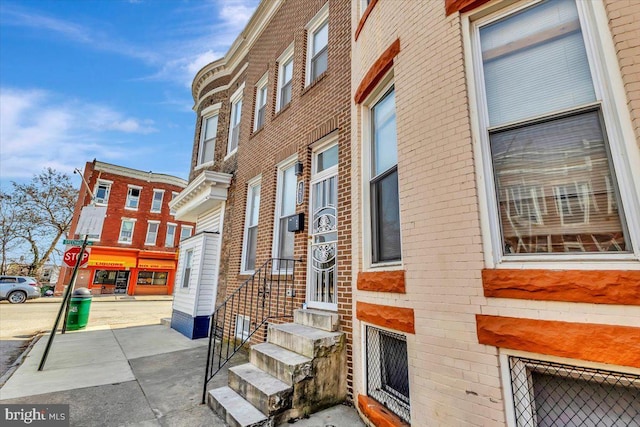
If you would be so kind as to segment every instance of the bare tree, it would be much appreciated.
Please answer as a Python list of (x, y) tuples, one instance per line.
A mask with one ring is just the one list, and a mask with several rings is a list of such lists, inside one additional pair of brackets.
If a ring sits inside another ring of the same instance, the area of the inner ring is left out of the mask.
[(30, 253), (30, 259), (28, 267), (28, 275), (35, 275), (53, 254), (60, 239), (68, 230), (71, 223), (77, 192), (71, 183), (70, 177), (63, 173), (47, 168), (27, 184), (12, 183), (13, 189), (11, 200), (18, 209), (18, 221), (16, 229), (20, 239), (26, 244)]
[(7, 274), (7, 269), (8, 265), (12, 260), (7, 257), (18, 244), (20, 239), (20, 214), (19, 209), (13, 201), (11, 195), (1, 192), (0, 193), (0, 274)]

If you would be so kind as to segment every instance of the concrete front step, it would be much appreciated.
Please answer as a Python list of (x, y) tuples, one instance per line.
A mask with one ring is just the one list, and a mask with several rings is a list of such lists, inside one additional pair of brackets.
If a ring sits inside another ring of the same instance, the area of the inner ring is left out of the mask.
[(340, 332), (330, 332), (307, 326), (294, 323), (286, 324), (270, 324), (268, 330), (268, 342), (310, 358), (323, 357), (336, 351), (341, 351), (344, 346), (344, 334)]
[(312, 359), (301, 355), (274, 344), (266, 342), (251, 347), (249, 359), (250, 363), (287, 384), (291, 386), (313, 375)]
[(312, 327), (330, 332), (334, 332), (338, 330), (340, 322), (338, 313), (312, 309), (298, 309), (294, 311), (294, 323)]
[(224, 421), (228, 425), (232, 427), (273, 427), (273, 420), (268, 418), (261, 412), (229, 387), (222, 387), (208, 392), (208, 404)]
[(287, 384), (250, 363), (229, 368), (228, 381), (229, 387), (240, 395), (258, 409), (268, 416), (274, 415), (291, 407), (293, 388)]

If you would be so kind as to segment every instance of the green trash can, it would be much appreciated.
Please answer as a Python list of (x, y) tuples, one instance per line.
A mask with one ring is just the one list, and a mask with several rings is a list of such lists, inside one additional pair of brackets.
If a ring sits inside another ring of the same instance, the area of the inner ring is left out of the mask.
[(88, 322), (92, 297), (91, 292), (86, 288), (82, 287), (75, 290), (71, 297), (67, 322), (67, 330), (77, 330), (85, 328)]

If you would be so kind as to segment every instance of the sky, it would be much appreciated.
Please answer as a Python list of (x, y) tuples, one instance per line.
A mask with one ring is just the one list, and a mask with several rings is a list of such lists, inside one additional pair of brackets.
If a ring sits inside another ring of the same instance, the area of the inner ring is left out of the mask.
[(189, 171), (196, 119), (191, 92), (192, 79), (203, 66), (225, 54), (244, 27), (257, 5), (258, 0), (0, 0), (0, 190), (10, 190), (10, 181), (26, 182), (47, 167), (69, 174), (75, 184), (80, 185), (79, 176), (72, 174), (74, 168), (83, 169), (86, 162), (96, 158), (101, 161), (142, 170), (173, 175), (187, 179)]

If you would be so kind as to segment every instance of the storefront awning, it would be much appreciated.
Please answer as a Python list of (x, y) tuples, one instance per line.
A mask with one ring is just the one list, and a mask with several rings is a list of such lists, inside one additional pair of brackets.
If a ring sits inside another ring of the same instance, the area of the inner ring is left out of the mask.
[(154, 259), (140, 259), (138, 262), (138, 268), (155, 269), (174, 270), (176, 266), (176, 262), (172, 260)]
[(135, 268), (137, 263), (137, 258), (135, 255), (131, 256), (124, 254), (97, 254), (91, 253), (88, 263), (88, 267), (100, 267), (123, 268)]

